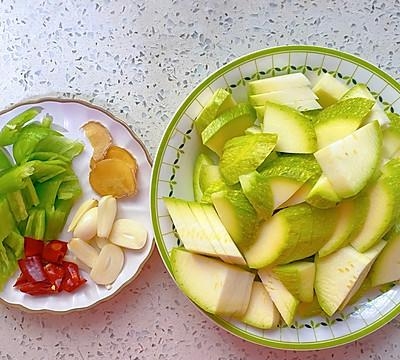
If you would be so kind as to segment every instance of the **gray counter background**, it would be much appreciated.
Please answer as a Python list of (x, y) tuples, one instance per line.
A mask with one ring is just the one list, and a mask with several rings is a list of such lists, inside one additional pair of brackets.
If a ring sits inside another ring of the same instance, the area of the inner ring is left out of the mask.
[[(54, 1), (0, 0), (0, 108), (31, 98), (46, 96), (74, 97), (90, 101), (109, 110), (132, 125), (153, 157), (166, 125), (178, 106), (195, 86), (208, 75), (226, 62), (252, 51), (272, 46), (290, 44), (308, 44), (331, 47), (358, 55), (375, 64), (398, 80), (400, 72), (400, 4), (399, 0), (379, 1), (273, 1), (164, 1), (98, 0)], [(179, 291), (167, 273), (156, 249), (139, 277), (114, 298), (89, 310), (61, 316), (28, 313), (0, 304), (0, 359), (7, 359), (254, 359), (287, 359), (294, 360), (317, 359), (400, 359), (398, 341), (400, 334), (400, 318), (396, 319), (381, 329), (361, 340), (341, 347), (315, 352), (298, 352), (274, 350), (246, 342), (218, 328), (195, 308)]]

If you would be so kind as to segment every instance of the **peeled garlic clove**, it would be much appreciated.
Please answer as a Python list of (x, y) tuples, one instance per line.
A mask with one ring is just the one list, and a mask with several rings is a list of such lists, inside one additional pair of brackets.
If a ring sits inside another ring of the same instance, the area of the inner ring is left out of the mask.
[(97, 223), (98, 209), (97, 207), (93, 207), (83, 214), (76, 226), (73, 232), (73, 237), (79, 238), (83, 240), (87, 241), (94, 237), (97, 233)]
[(78, 267), (79, 269), (84, 271), (88, 273), (90, 273), (91, 269), (90, 267), (80, 260), (74, 255), (72, 253), (68, 253), (64, 256), (63, 261), (65, 261), (75, 263)]
[(76, 257), (78, 259), (90, 268), (92, 268), (94, 265), (99, 255), (95, 248), (90, 245), (86, 242), (78, 238), (72, 238), (68, 244), (68, 248)]
[(107, 195), (102, 197), (99, 201), (98, 206), (97, 231), (97, 236), (103, 238), (107, 238), (110, 233), (116, 216), (117, 210), (117, 199), (110, 195)]
[(99, 255), (96, 260), (90, 273), (90, 277), (91, 277), (93, 281), (100, 285), (108, 285), (114, 282), (120, 273), (124, 264), (124, 255), (123, 250), (119, 247), (113, 244), (106, 244), (101, 250)]
[(107, 238), (99, 237), (97, 236), (93, 239), (92, 240), (100, 250), (101, 249), (106, 245), (110, 243)]
[(139, 249), (143, 248), (146, 242), (147, 238), (147, 231), (145, 227), (139, 222), (135, 220), (131, 219), (119, 219), (114, 222), (109, 238), (109, 241), (114, 244), (127, 248), (132, 249)]
[(93, 199), (88, 199), (79, 207), (74, 216), (68, 228), (68, 232), (70, 232), (74, 230), (77, 224), (81, 218), (86, 212), (92, 208), (96, 207), (98, 203), (98, 201)]

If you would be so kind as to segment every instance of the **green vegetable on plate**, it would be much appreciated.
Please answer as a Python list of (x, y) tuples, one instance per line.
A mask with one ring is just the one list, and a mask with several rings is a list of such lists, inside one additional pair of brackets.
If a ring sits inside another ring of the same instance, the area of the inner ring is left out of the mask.
[(0, 260), (0, 290), (17, 268), (17, 260), (22, 258), (24, 237), (29, 237), (40, 240), (47, 241), (57, 238), (64, 226), (72, 206), (82, 192), (79, 181), (72, 168), (72, 160), (82, 152), (83, 144), (78, 141), (69, 139), (52, 127), (52, 119), (49, 115), (45, 115), (41, 122), (35, 120), (43, 109), (39, 107), (33, 107), (24, 111), (7, 122), (0, 131)]

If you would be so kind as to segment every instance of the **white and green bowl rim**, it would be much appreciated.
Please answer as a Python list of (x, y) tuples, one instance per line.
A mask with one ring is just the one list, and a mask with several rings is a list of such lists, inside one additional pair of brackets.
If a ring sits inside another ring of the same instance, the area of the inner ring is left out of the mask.
[[(188, 143), (196, 137), (193, 127), (193, 121), (203, 106), (217, 88), (224, 87), (240, 99), (245, 99), (245, 86), (247, 81), (292, 72), (302, 72), (312, 77), (327, 72), (349, 84), (366, 83), (374, 96), (378, 99), (386, 111), (400, 112), (400, 84), (385, 72), (372, 64), (356, 56), (333, 49), (306, 45), (291, 45), (264, 49), (243, 56), (231, 62), (214, 72), (196, 87), (183, 102), (166, 128), (158, 149), (152, 169), (150, 205), (156, 244), (165, 265), (173, 278), (169, 256), (171, 246), (178, 245), (179, 241), (161, 199), (165, 196), (177, 196), (183, 193), (190, 193), (191, 189), (182, 189), (179, 185), (179, 179), (191, 169), (184, 159)], [(400, 313), (400, 285), (394, 285), (385, 291), (378, 290), (368, 294), (356, 303), (331, 317), (323, 317), (319, 316), (298, 320), (290, 327), (283, 326), (274, 330), (259, 330), (232, 319), (226, 319), (203, 312), (221, 327), (242, 339), (273, 348), (305, 350), (329, 348), (357, 340), (375, 331), (385, 325)]]

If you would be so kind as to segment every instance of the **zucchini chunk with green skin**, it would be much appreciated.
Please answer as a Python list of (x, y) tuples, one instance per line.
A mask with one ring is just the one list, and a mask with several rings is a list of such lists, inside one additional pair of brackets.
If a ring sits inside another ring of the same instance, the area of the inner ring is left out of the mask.
[(372, 267), (368, 276), (372, 287), (386, 284), (395, 281), (400, 280), (400, 261), (399, 257), (400, 251), (400, 233), (398, 227), (395, 226), (396, 229), (388, 236), (387, 243), (384, 249), (378, 256)]
[(265, 267), (273, 264), (285, 264), (308, 257), (318, 252), (328, 237), (330, 237), (336, 224), (335, 209), (319, 209), (312, 207), (308, 204), (300, 204), (280, 210), (268, 220), (262, 223), (254, 241), (250, 246), (243, 250), (244, 255), (249, 267), (257, 269)]
[(360, 128), (349, 135), (315, 152), (314, 155), (328, 180), (339, 197), (344, 198), (352, 197), (361, 191), (366, 185), (374, 174), (380, 163), (382, 150), (382, 133), (378, 122), (375, 121)]
[(324, 107), (330, 106), (336, 102), (348, 91), (348, 87), (345, 84), (328, 73), (325, 73), (320, 77), (316, 83), (313, 88), (314, 93), (318, 96), (319, 100), (318, 100), (320, 104)]
[(260, 125), (253, 125), (251, 126), (245, 130), (245, 134), (257, 134), (262, 133), (262, 130)]
[(399, 130), (389, 126), (390, 127), (387, 127), (382, 130), (383, 138), (383, 151), (382, 155), (383, 159), (388, 159), (388, 160), (396, 156), (400, 149), (400, 132)]
[(318, 208), (329, 208), (334, 207), (340, 202), (340, 198), (334, 191), (329, 181), (325, 175), (321, 175), (321, 177), (317, 181), (308, 194), (306, 198), (306, 202)]
[(321, 307), (327, 315), (331, 316), (336, 312), (346, 299), (350, 299), (352, 294), (356, 292), (361, 285), (374, 261), (386, 243), (383, 241), (365, 253), (360, 253), (350, 245), (342, 248), (331, 254), (321, 258), (317, 256), (315, 262), (316, 266), (315, 285), (315, 290), (319, 303)]
[(297, 308), (297, 315), (302, 318), (308, 318), (314, 316), (323, 316), (324, 314), (323, 310), (322, 309), (319, 304), (318, 300), (316, 296), (314, 296), (312, 302), (300, 302), (300, 303)]
[(182, 248), (173, 248), (171, 251), (171, 267), (176, 283), (189, 298), (202, 309), (213, 314), (240, 317), (244, 315), (247, 309), (250, 299), (253, 281), (256, 275), (237, 266), (225, 263), (219, 260), (196, 254), (187, 251)]
[(271, 102), (267, 102), (265, 105), (265, 110), (263, 124), (263, 132), (268, 133), (273, 133), (278, 135), (278, 139), (275, 150), (280, 152), (289, 153), (312, 153), (317, 150), (317, 140), (314, 127), (309, 117), (302, 114), (302, 113), (284, 105), (275, 104)]
[(369, 113), (364, 120), (362, 124), (366, 124), (376, 120), (382, 125), (388, 124), (390, 121), (388, 116), (385, 112), (381, 105), (374, 97), (370, 92), (365, 84), (356, 84), (345, 93), (340, 100), (341, 101), (351, 98), (357, 97), (362, 98), (373, 100), (375, 101), (375, 105), (374, 105)]
[(177, 230), (179, 237), (187, 250), (219, 258), (228, 263), (242, 265), (246, 265), (244, 258), (229, 235), (212, 205), (172, 198), (164, 198), (164, 202)]
[(246, 129), (253, 125), (256, 119), (256, 113), (253, 107), (248, 104), (241, 103), (229, 109), (216, 118), (202, 131), (201, 136), (203, 144), (215, 152), (219, 156), (221, 156), (226, 141), (237, 136), (243, 135)]
[(283, 154), (265, 163), (260, 171), (261, 174), (269, 176), (282, 176), (295, 179), (296, 180), (304, 183), (310, 179), (317, 180), (321, 174), (321, 169), (313, 155), (307, 154)]
[(189, 205), (187, 201), (175, 198), (167, 198), (163, 198), (164, 203), (173, 222), (179, 237), (186, 249), (203, 254), (211, 256), (217, 256), (215, 250), (210, 243), (206, 236), (203, 226), (199, 225), (190, 209)]
[(236, 102), (230, 93), (222, 88), (217, 89), (211, 98), (194, 121), (196, 129), (199, 134), (217, 117), (227, 110), (235, 106)]
[(219, 165), (221, 173), (228, 185), (232, 185), (239, 182), (239, 176), (255, 170), (263, 163), (267, 156), (271, 153), (275, 146), (277, 141), (277, 136), (274, 134), (259, 133), (261, 134), (252, 134), (235, 137), (227, 141), (224, 146), (222, 155), (220, 159)]
[(213, 204), (222, 222), (235, 243), (242, 252), (250, 246), (255, 240), (255, 236), (259, 226), (260, 220), (256, 211), (241, 190), (227, 190), (214, 193), (211, 196)]
[(386, 246), (386, 241), (382, 240), (367, 251), (362, 253), (370, 257), (371, 261), (370, 265), (369, 265), (357, 280), (355, 284), (338, 309), (341, 311), (352, 301), (354, 301), (357, 296), (361, 296), (368, 290), (368, 286), (370, 289), (370, 282), (368, 278), (368, 275), (372, 266), (376, 259), (382, 251)]
[(365, 118), (375, 104), (375, 100), (373, 100), (362, 98), (352, 98), (335, 103), (321, 111), (316, 117), (314, 122), (314, 126), (317, 138), (318, 148), (322, 148), (334, 142), (343, 138), (359, 128)]
[[(286, 99), (279, 102), (275, 101), (278, 104), (284, 105), (304, 113), (319, 110), (323, 109), (316, 99), (297, 100), (291, 101), (290, 99)], [(264, 118), (265, 112), (265, 107), (264, 105), (262, 106), (254, 106), (255, 111), (256, 109), (257, 114), (257, 118), (261, 120)]]
[(273, 77), (257, 80), (252, 81), (247, 84), (248, 88), (249, 95), (259, 94), (269, 92), (282, 90), (290, 88), (295, 88), (299, 87), (310, 86), (311, 84), (309, 80), (303, 73), (299, 72), (300, 73), (294, 73)]
[(214, 231), (214, 235), (221, 245), (226, 255), (225, 257), (229, 263), (240, 265), (246, 265), (246, 262), (243, 256), (238, 249), (236, 245), (225, 228), (220, 219), (215, 209), (212, 205), (202, 204), (202, 210), (206, 216), (209, 224)]
[(295, 298), (279, 279), (273, 272), (270, 268), (259, 269), (258, 274), (262, 282), (266, 288), (272, 300), (282, 317), (285, 323), (289, 326), (293, 323), (297, 308), (299, 304), (299, 300)]
[(393, 159), (382, 168), (383, 173), (379, 179), (367, 189), (365, 194), (369, 201), (369, 207), (363, 225), (356, 234), (353, 235), (351, 243), (358, 251), (363, 252), (367, 250), (379, 241), (393, 225), (400, 213), (400, 184), (398, 180), (400, 175), (400, 159)]
[(205, 165), (209, 165), (213, 164), (212, 159), (211, 161), (210, 157), (203, 153), (200, 153), (197, 157), (195, 161), (193, 172), (193, 190), (194, 198), (196, 201), (200, 201), (203, 194), (202, 188), (201, 185), (201, 170), (204, 164)]
[(243, 193), (257, 212), (260, 217), (266, 220), (271, 217), (274, 209), (274, 200), (271, 187), (269, 177), (263, 176), (256, 171), (240, 176), (239, 178)]
[(273, 203), (273, 208), (274, 210), (278, 208), (292, 196), (296, 192), (302, 187), (303, 183), (294, 179), (289, 177), (279, 176), (270, 176), (266, 178), (268, 182), (272, 193)]
[(272, 271), (292, 295), (302, 302), (312, 302), (314, 295), (315, 264), (313, 262), (303, 261), (297, 261), (289, 264), (279, 265), (272, 268)]
[(246, 312), (240, 319), (243, 323), (262, 329), (268, 329), (275, 328), (279, 323), (280, 319), (280, 315), (265, 287), (262, 283), (258, 281), (254, 281), (253, 284), (249, 304)]
[(307, 86), (303, 86), (301, 87), (291, 87), (286, 89), (268, 92), (258, 94), (249, 96), (249, 103), (254, 106), (264, 106), (265, 102), (269, 101), (280, 104), (286, 104), (290, 102), (309, 100), (314, 100), (318, 98), (313, 91)]
[(209, 242), (211, 246), (214, 250), (215, 257), (219, 257), (222, 260), (228, 263), (231, 263), (230, 258), (226, 255), (224, 247), (216, 235), (214, 229), (209, 222), (208, 218), (203, 210), (203, 206), (212, 206), (210, 205), (202, 204), (195, 202), (188, 202), (189, 208), (192, 212), (191, 216), (193, 216), (193, 221), (195, 221), (197, 226), (202, 229), (204, 235), (204, 239)]
[(202, 197), (197, 201), (201, 201), (204, 194), (210, 186), (212, 186), (216, 184), (221, 183), (225, 184), (225, 182), (221, 174), (220, 170), (219, 165), (210, 164), (210, 165), (205, 164), (201, 167), (200, 172), (200, 180), (199, 182), (200, 188), (202, 192)]
[(337, 224), (331, 236), (327, 239), (325, 243), (318, 253), (320, 257), (326, 256), (340, 248), (347, 245), (349, 241), (350, 234), (352, 233), (357, 217), (357, 207), (354, 199), (349, 199), (341, 202), (337, 207), (337, 211), (338, 217)]
[(307, 197), (313, 186), (312, 184), (315, 183), (311, 180), (309, 180), (300, 187), (290, 198), (279, 206), (279, 208), (284, 208), (292, 206), (303, 203), (305, 202)]
[[(212, 204), (212, 195), (217, 192), (230, 190), (238, 190), (241, 188), (239, 187), (231, 187), (226, 184), (221, 175), (220, 179), (216, 179), (205, 188), (201, 199), (200, 202), (206, 204)], [(205, 168), (204, 166), (204, 170), (206, 170)]]

